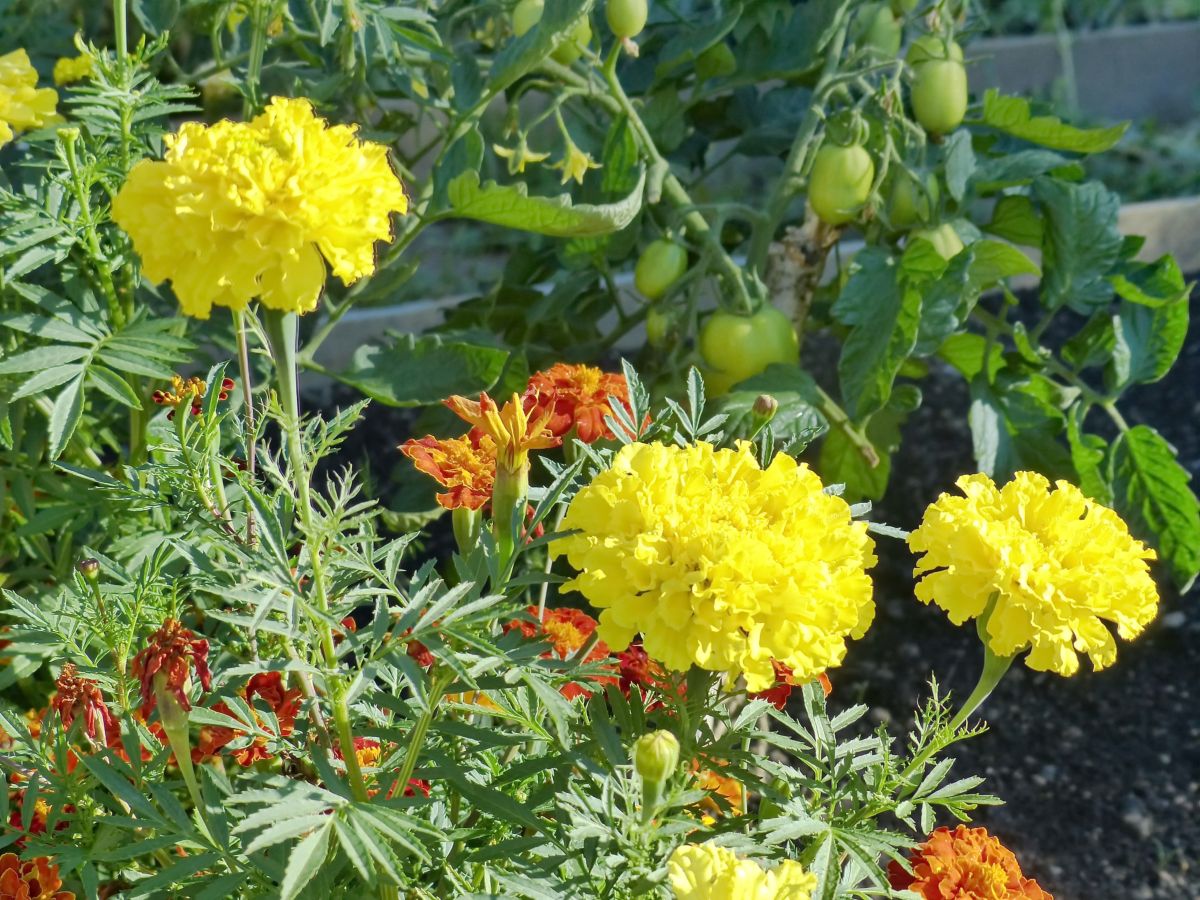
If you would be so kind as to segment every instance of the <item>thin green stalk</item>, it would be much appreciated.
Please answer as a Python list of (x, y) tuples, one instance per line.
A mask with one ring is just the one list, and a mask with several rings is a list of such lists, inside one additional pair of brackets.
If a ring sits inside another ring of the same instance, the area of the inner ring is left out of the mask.
[(339, 665), (329, 618), (329, 606), (321, 548), (317, 536), (308, 470), (301, 433), (297, 363), (298, 317), (293, 313), (265, 310), (264, 324), (274, 358), (288, 454), (297, 493), (297, 511), (308, 547), (314, 602), (320, 614), (313, 622), (318, 632), (319, 646), (326, 668), (326, 681), (335, 729), (353, 795), (361, 803), (370, 799), (355, 751), (345, 685), (337, 670)]
[(262, 107), (260, 92), (261, 75), (266, 47), (266, 13), (264, 0), (253, 0), (251, 11), (251, 42), (246, 83), (246, 92), (243, 109), (243, 116), (248, 119), (255, 112)]
[(762, 221), (754, 228), (747, 257), (747, 265), (751, 270), (761, 272), (765, 270), (770, 245), (791, 202), (802, 182), (804, 169), (816, 131), (824, 117), (823, 108), (824, 94), (835, 80), (849, 26), (849, 16), (844, 16), (827, 49), (823, 69), (813, 96), (813, 100), (794, 138), (783, 172), (777, 181), (767, 202)]
[(413, 729), (401, 770), (388, 792), (387, 797), (395, 797), (398, 791), (402, 793), (411, 778), (423, 747), (426, 735), (430, 726), (438, 704), (441, 700), (445, 690), (453, 679), (453, 673), (443, 669), (437, 669), (433, 676), (427, 697), (426, 707)]
[(113, 0), (113, 24), (115, 36), (116, 54), (123, 63), (128, 54), (127, 25), (127, 0)]
[[(238, 355), (245, 409), (245, 459), (248, 475), (253, 483), (256, 473), (256, 433), (252, 378), (244, 311), (235, 308), (232, 312), (238, 347)], [(246, 515), (246, 541), (252, 547), (256, 541), (255, 530), (256, 526), (253, 508), (247, 504)]]

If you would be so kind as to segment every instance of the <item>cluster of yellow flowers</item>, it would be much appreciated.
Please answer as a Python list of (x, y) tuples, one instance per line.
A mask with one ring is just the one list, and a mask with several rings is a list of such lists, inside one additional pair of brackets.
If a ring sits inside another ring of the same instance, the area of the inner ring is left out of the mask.
[(1124, 521), (1113, 511), (1087, 498), (1077, 487), (1061, 480), (1052, 489), (1047, 479), (1033, 472), (1020, 472), (1000, 489), (985, 475), (964, 476), (956, 482), (964, 496), (943, 495), (927, 509), (922, 524), (909, 538), (913, 551), (924, 554), (916, 567), (918, 599), (940, 605), (957, 625), (982, 616), (992, 607), (985, 626), (986, 640), (993, 653), (1006, 658), (1029, 647), (1028, 667), (1072, 676), (1079, 668), (1078, 651), (1086, 653), (1097, 670), (1115, 662), (1117, 647), (1104, 621), (1114, 622), (1122, 639), (1135, 638), (1157, 614), (1158, 596), (1146, 562), (1156, 557), (1153, 550), (1131, 537)]
[(42, 127), (62, 120), (56, 113), (57, 93), (51, 88), (37, 88), (37, 74), (25, 50), (19, 49), (0, 56), (0, 146), (6, 144), (23, 131)]
[(153, 282), (171, 281), (185, 314), (207, 319), (214, 305), (243, 309), (255, 297), (269, 308), (300, 313), (314, 309), (325, 281), (325, 262), (347, 285), (375, 271), (374, 242), (391, 238), (390, 213), (407, 211), (407, 198), (382, 145), (358, 141), (356, 127), (326, 124), (305, 99), (275, 98), (264, 112), (246, 124), (224, 120), (209, 126), (191, 121), (165, 140), (167, 151), (164, 161), (141, 160), (133, 169), (113, 204), (113, 219), (130, 235), (143, 263), (144, 272)]
[(682, 845), (674, 851), (668, 862), (668, 879), (676, 900), (810, 900), (811, 892), (817, 885), (816, 876), (804, 870), (800, 863), (790, 860), (783, 861), (775, 869), (765, 870), (752, 860), (739, 858), (732, 850), (709, 842), (697, 845)]
[(61, 86), (71, 84), (92, 76), (95, 71), (95, 63), (92, 55), (85, 54), (74, 57), (64, 57), (57, 60), (53, 70), (53, 79), (56, 85)]
[(788, 666), (799, 683), (842, 661), (848, 637), (861, 637), (873, 619), (872, 584), (865, 570), (876, 562), (865, 522), (855, 522), (845, 501), (825, 492), (819, 478), (809, 468), (780, 453), (765, 470), (759, 466), (749, 443), (721, 451), (706, 443), (685, 447), (632, 443), (620, 449), (611, 466), (575, 495), (562, 524), (563, 531), (578, 530), (552, 545), (552, 553), (565, 556), (580, 573), (566, 588), (580, 591), (601, 611), (599, 633), (609, 646), (620, 651), (640, 632), (646, 652), (669, 669), (685, 671), (693, 664), (734, 677), (744, 675), (749, 691), (763, 691), (775, 683), (774, 659)]

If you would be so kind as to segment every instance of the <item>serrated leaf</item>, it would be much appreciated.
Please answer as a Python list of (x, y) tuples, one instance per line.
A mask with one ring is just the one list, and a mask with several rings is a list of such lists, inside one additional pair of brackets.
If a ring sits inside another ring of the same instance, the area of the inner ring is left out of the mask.
[(1113, 490), (1115, 507), (1126, 520), (1135, 535), (1155, 547), (1176, 584), (1185, 590), (1200, 572), (1200, 504), (1190, 488), (1190, 475), (1179, 463), (1172, 448), (1154, 429), (1144, 425), (1138, 425), (1119, 435), (1112, 447)]
[(573, 30), (581, 19), (589, 13), (593, 4), (591, 0), (546, 0), (542, 14), (536, 25), (523, 35), (508, 42), (495, 57), (489, 75), (488, 96), (493, 97), (502, 92), (519, 79), (539, 66)]
[(283, 880), (280, 889), (281, 900), (293, 900), (307, 884), (324, 863), (327, 854), (332, 823), (332, 817), (325, 817), (324, 824), (297, 844), (289, 856)]
[(1103, 128), (1083, 129), (1066, 124), (1060, 119), (1051, 115), (1036, 116), (1032, 114), (1029, 101), (1021, 97), (1005, 96), (993, 87), (985, 93), (983, 108), (983, 120), (985, 124), (1021, 139), (1053, 149), (1086, 154), (1102, 152), (1109, 149), (1118, 142), (1128, 127), (1129, 122)]
[(1183, 346), (1187, 336), (1189, 320), (1188, 298), (1184, 297), (1173, 304), (1155, 307), (1151, 307), (1122, 302), (1117, 313), (1113, 318), (1115, 341), (1111, 356), (1112, 387), (1121, 389), (1136, 383), (1152, 383), (1158, 381), (1171, 369)]
[(527, 184), (500, 185), (490, 181), (481, 186), (479, 173), (467, 170), (452, 180), (448, 187), (448, 199), (455, 215), (505, 227), (558, 237), (595, 237), (619, 231), (629, 224), (641, 209), (645, 172), (640, 175), (634, 188), (621, 200), (606, 204), (573, 204), (569, 194), (547, 197), (529, 196)]
[(71, 439), (82, 415), (83, 393), (82, 389), (83, 379), (82, 374), (68, 383), (55, 399), (50, 415), (47, 436), (48, 444), (47, 455), (52, 460), (57, 459)]
[(1045, 212), (1044, 271), (1042, 302), (1047, 309), (1057, 309), (1065, 305), (1084, 315), (1089, 315), (1096, 309), (1110, 301), (1114, 290), (1105, 277), (1119, 259), (1122, 241), (1117, 225), (1119, 198), (1098, 182), (1075, 184), (1041, 177), (1034, 184), (1034, 192)]
[(85, 347), (62, 345), (49, 345), (37, 347), (0, 361), (0, 375), (40, 372), (75, 362), (89, 355), (90, 350)]
[(450, 339), (436, 335), (419, 336), (408, 334), (398, 336), (389, 343), (363, 345), (356, 350), (347, 371), (330, 374), (375, 400), (390, 406), (403, 407), (435, 404), (454, 394), (475, 395), (492, 387), (501, 376), (509, 356), (508, 351), (500, 348)]

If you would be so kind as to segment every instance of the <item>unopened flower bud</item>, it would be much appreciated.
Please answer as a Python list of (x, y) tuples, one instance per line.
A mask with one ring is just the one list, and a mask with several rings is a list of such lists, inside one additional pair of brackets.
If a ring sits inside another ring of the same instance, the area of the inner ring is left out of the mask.
[(642, 735), (634, 744), (633, 757), (636, 770), (645, 782), (652, 784), (663, 784), (678, 767), (680, 751), (678, 740), (670, 731), (660, 730)]
[(100, 564), (98, 560), (94, 558), (87, 558), (78, 562), (76, 566), (77, 571), (86, 578), (90, 580), (96, 580), (99, 576), (100, 568)]
[(779, 406), (778, 402), (773, 396), (766, 394), (760, 394), (755, 400), (752, 409), (753, 415), (764, 422), (768, 422), (774, 417), (778, 410)]

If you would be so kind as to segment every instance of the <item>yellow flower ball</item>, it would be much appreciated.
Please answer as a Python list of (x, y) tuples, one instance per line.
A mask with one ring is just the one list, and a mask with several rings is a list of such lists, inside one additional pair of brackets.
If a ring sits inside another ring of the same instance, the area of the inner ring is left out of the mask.
[(960, 477), (957, 484), (964, 496), (943, 494), (926, 511), (921, 525), (908, 539), (913, 552), (924, 554), (918, 562), (916, 595), (923, 603), (935, 603), (946, 611), (955, 625), (984, 615), (994, 594), (995, 606), (986, 624), (986, 641), (992, 652), (1005, 658), (1029, 648), (1026, 664), (1032, 669), (1072, 675), (1080, 668), (1077, 651), (1087, 654), (1096, 670), (1114, 663), (1117, 648), (1105, 621), (1114, 623), (1121, 638), (1135, 638), (1157, 614), (1158, 594), (1146, 564), (1156, 553), (1131, 536), (1124, 521), (1115, 512), (1087, 498), (1077, 487), (1061, 480), (1054, 485), (1037, 473), (1019, 472), (1001, 488), (983, 474)]
[(599, 637), (619, 651), (641, 632), (646, 652), (671, 670), (686, 671), (691, 665), (744, 678), (749, 691), (765, 690), (775, 683), (772, 658), (790, 666), (797, 680), (809, 679), (843, 660), (847, 638), (864, 635), (874, 615), (871, 582), (865, 570), (876, 562), (866, 524), (852, 520), (849, 506), (840, 498), (826, 493), (817, 474), (782, 453), (762, 470), (749, 443), (742, 442), (736, 450), (717, 450), (705, 443), (683, 447), (636, 443), (621, 448), (610, 467), (572, 499), (562, 529), (579, 531), (551, 544), (554, 556), (565, 555), (579, 574), (564, 587), (581, 592), (600, 610)]
[(38, 128), (61, 121), (61, 117), (56, 114), (57, 92), (50, 88), (37, 89), (37, 74), (24, 48), (0, 56), (0, 146), (13, 139), (15, 135), (27, 130)]
[(698, 845), (682, 845), (673, 852), (668, 862), (668, 878), (675, 900), (810, 900), (810, 892), (817, 887), (816, 877), (803, 869), (800, 863), (788, 859), (771, 870), (764, 870), (754, 861), (740, 858), (731, 850), (709, 842)]
[(242, 309), (255, 297), (272, 309), (302, 313), (314, 309), (326, 278), (325, 263), (347, 285), (375, 271), (374, 242), (391, 238), (390, 213), (407, 211), (407, 198), (382, 145), (359, 141), (355, 126), (327, 125), (305, 99), (275, 98), (264, 112), (246, 124), (224, 120), (209, 126), (191, 121), (167, 139), (165, 160), (138, 162), (113, 202), (113, 219), (130, 235), (148, 278), (156, 283), (170, 280), (185, 314), (207, 319), (213, 305)]

